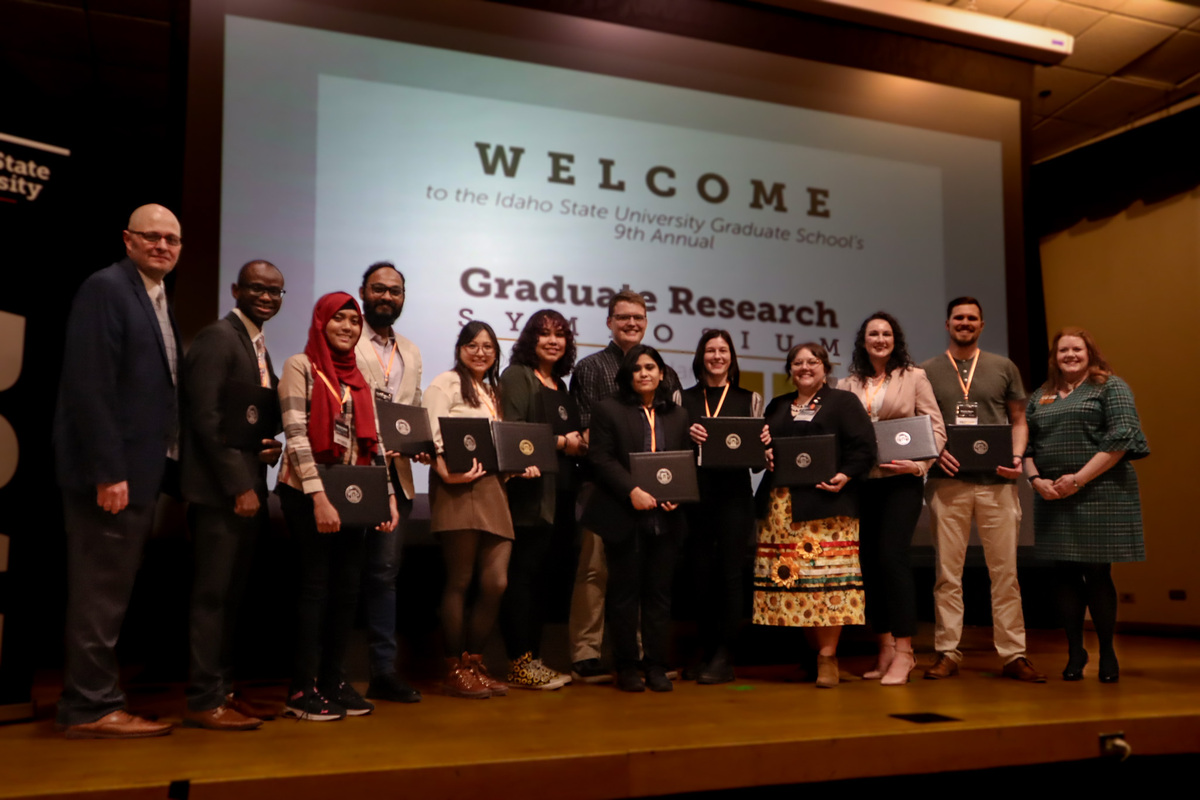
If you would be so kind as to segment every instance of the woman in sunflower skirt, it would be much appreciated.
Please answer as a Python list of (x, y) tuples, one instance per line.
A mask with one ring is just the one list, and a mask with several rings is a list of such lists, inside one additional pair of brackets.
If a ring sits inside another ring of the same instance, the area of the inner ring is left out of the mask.
[(864, 625), (864, 600), (859, 560), (858, 479), (866, 475), (875, 464), (876, 442), (870, 419), (855, 394), (828, 386), (831, 365), (827, 350), (819, 344), (807, 343), (792, 347), (784, 364), (797, 391), (774, 398), (764, 413), (772, 440), (787, 437), (835, 434), (838, 460), (836, 476), (815, 486), (796, 487), (774, 486), (773, 471), (764, 476), (756, 497), (760, 521), (754, 572), (753, 620), (754, 624), (804, 628), (810, 644), (818, 652), (816, 685), (828, 689), (838, 685), (837, 645), (842, 625)]

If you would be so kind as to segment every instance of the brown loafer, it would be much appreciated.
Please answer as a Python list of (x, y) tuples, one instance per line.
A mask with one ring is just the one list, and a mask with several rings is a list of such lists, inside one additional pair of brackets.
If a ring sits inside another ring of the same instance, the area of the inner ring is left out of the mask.
[(67, 739), (125, 739), (154, 737), (168, 735), (173, 727), (170, 723), (152, 721), (130, 714), (123, 710), (117, 710), (93, 722), (66, 726), (63, 733)]
[(946, 654), (942, 653), (937, 656), (933, 664), (925, 670), (924, 678), (928, 680), (935, 680), (948, 678), (957, 675), (959, 671), (958, 663), (952, 658)]
[(235, 693), (231, 693), (226, 696), (224, 704), (226, 708), (236, 711), (246, 717), (256, 718), (260, 720), (274, 720), (282, 711), (277, 704), (258, 703)]
[(211, 730), (226, 731), (242, 731), (258, 729), (263, 723), (263, 719), (245, 715), (227, 705), (223, 705), (212, 709), (197, 712), (189, 711), (185, 714), (183, 725), (190, 727), (197, 727)]
[(1026, 657), (1019, 657), (1004, 665), (1002, 672), (1002, 676), (1025, 682), (1045, 683), (1047, 679), (1045, 675), (1037, 671)]

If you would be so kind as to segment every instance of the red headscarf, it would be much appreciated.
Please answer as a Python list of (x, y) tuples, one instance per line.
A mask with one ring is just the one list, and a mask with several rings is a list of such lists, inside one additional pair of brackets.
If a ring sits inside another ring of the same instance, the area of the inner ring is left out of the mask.
[[(342, 309), (348, 307), (361, 314), (358, 304), (350, 294), (335, 292), (320, 297), (315, 306), (304, 352), (314, 369), (313, 386), (308, 422), (308, 436), (315, 460), (319, 463), (341, 463), (346, 448), (334, 444), (334, 422), (341, 412), (340, 400), (345, 387), (349, 387), (353, 403), (354, 434), (358, 441), (357, 464), (369, 464), (377, 440), (373, 396), (365, 379), (358, 370), (354, 350), (341, 354), (330, 347), (326, 335), (326, 328), (330, 320)], [(336, 398), (320, 375), (326, 378), (338, 394)]]

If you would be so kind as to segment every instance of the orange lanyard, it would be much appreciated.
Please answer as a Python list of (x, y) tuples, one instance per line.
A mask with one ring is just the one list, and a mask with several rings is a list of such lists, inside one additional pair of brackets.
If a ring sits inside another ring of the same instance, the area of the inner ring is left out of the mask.
[(482, 383), (475, 382), (476, 394), (488, 410), (490, 418), (494, 420), (498, 420), (499, 416), (497, 412), (496, 407), (491, 398), (490, 392), (486, 390)]
[(558, 389), (557, 385), (552, 380), (542, 375), (537, 369), (533, 369), (534, 373), (543, 386), (553, 391), (557, 391)]
[(719, 416), (720, 411), (726, 398), (730, 385), (729, 383), (726, 383), (720, 399), (717, 405), (716, 412), (711, 412), (710, 410), (706, 387), (703, 392), (705, 404), (706, 416), (711, 417), (715, 417)]
[(869, 415), (874, 415), (873, 407), (874, 401), (880, 390), (884, 387), (890, 378), (886, 374), (885, 377), (878, 383), (873, 391), (871, 391), (869, 379), (864, 381), (865, 408)]
[(350, 395), (350, 389), (348, 386), (344, 387), (343, 395), (339, 397), (331, 382), (319, 369), (313, 367), (313, 370), (322, 380), (339, 405), (339, 411), (344, 413), (344, 406)]
[(656, 413), (653, 409), (649, 409), (643, 406), (642, 409), (649, 423), (651, 439), (650, 452), (656, 452), (656, 440), (655, 421)]
[(963, 392), (964, 401), (968, 399), (970, 388), (981, 351), (977, 350), (972, 360), (972, 365), (965, 383), (964, 383), (955, 360), (948, 349), (945, 354), (951, 361), (957, 379)]
[(388, 362), (385, 367), (377, 349), (372, 345), (371, 350), (376, 356), (385, 377), (385, 382), (390, 381), (390, 372), (394, 362), (398, 349), (398, 344), (393, 338), (392, 343), (392, 347)]

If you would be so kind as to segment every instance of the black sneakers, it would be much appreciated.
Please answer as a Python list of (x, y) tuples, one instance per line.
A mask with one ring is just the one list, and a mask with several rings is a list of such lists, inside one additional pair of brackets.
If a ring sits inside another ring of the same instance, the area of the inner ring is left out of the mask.
[(326, 685), (321, 691), (333, 705), (343, 708), (346, 715), (351, 716), (369, 715), (375, 709), (374, 704), (363, 698), (351, 684), (344, 680), (340, 680), (335, 684)]
[(302, 720), (315, 721), (329, 721), (345, 719), (347, 712), (346, 708), (332, 701), (322, 694), (315, 685), (305, 689), (298, 689), (294, 686), (286, 702), (284, 715)]
[(394, 672), (375, 676), (371, 679), (366, 694), (368, 698), (400, 703), (418, 703), (422, 698), (421, 692), (410, 685)]
[(573, 662), (571, 675), (573, 679), (585, 683), (594, 684), (611, 682), (613, 678), (611, 671), (604, 668), (599, 659), (594, 658)]

